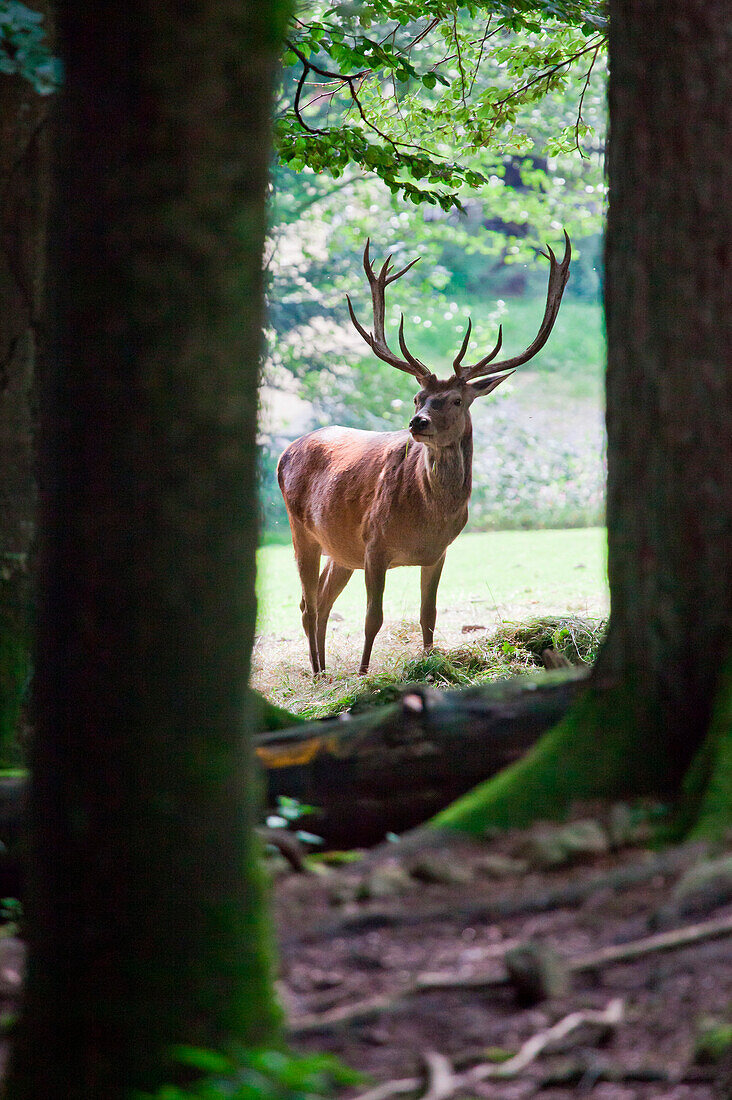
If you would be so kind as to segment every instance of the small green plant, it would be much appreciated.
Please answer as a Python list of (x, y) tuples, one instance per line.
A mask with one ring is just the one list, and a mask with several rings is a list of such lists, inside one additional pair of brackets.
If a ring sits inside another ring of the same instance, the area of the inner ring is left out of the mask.
[(23, 907), (22, 903), (19, 899), (10, 897), (0, 899), (0, 922), (12, 922), (17, 923), (22, 919), (23, 913)]
[(352, 1086), (361, 1082), (364, 1078), (331, 1055), (319, 1054), (299, 1057), (281, 1050), (242, 1050), (229, 1054), (181, 1045), (173, 1050), (173, 1059), (181, 1069), (199, 1075), (193, 1082), (183, 1085), (172, 1084), (164, 1086), (154, 1093), (138, 1093), (135, 1100), (254, 1100), (315, 1100), (333, 1095), (337, 1087)]
[[(301, 803), (298, 799), (287, 796), (279, 795), (277, 799), (277, 812), (267, 816), (266, 823), (269, 828), (288, 830), (291, 823), (295, 822), (303, 817), (316, 812), (316, 807)], [(322, 838), (304, 830), (297, 829), (294, 833), (302, 843), (316, 846), (323, 843)]]

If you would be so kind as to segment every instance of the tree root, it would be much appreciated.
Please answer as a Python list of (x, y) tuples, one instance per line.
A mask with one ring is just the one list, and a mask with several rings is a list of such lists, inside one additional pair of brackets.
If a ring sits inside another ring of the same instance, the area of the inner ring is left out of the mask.
[[(403, 1010), (409, 998), (419, 994), (450, 990), (483, 990), (510, 986), (510, 980), (505, 970), (500, 973), (462, 978), (449, 974), (423, 974), (395, 995), (371, 998), (348, 1006), (341, 1006), (324, 1013), (301, 1017), (290, 1025), (289, 1035), (294, 1038), (313, 1033), (324, 1032), (365, 1022), (377, 1016)], [(656, 952), (678, 949), (711, 939), (732, 935), (732, 915), (720, 919), (687, 926), (620, 945), (614, 945), (572, 960), (566, 960), (565, 965), (570, 974), (592, 971), (619, 963), (631, 961)]]
[[(423, 1054), (428, 1083), (419, 1100), (447, 1100), (457, 1092), (464, 1090), (468, 1092), (478, 1083), (491, 1080), (508, 1080), (516, 1077), (548, 1047), (564, 1039), (579, 1028), (588, 1025), (599, 1027), (605, 1030), (617, 1027), (623, 1018), (623, 1001), (614, 998), (603, 1011), (588, 1010), (571, 1013), (553, 1026), (538, 1033), (526, 1041), (515, 1056), (502, 1064), (482, 1063), (460, 1073), (455, 1073), (449, 1060), (439, 1053), (430, 1051)], [(393, 1096), (419, 1091), (422, 1084), (421, 1078), (406, 1078), (385, 1083), (360, 1095), (356, 1100), (388, 1100)]]
[[(416, 912), (375, 909), (329, 921), (307, 931), (283, 938), (283, 947), (295, 943), (307, 943), (342, 935), (355, 934), (386, 927), (405, 927), (438, 921), (463, 922), (483, 921), (493, 923), (519, 916), (579, 906), (600, 889), (626, 890), (660, 876), (672, 875), (684, 870), (698, 859), (704, 848), (699, 842), (672, 848), (642, 863), (635, 863), (540, 891), (533, 889), (494, 901), (429, 909)], [(433, 846), (437, 839), (433, 830), (424, 830), (427, 846)], [(400, 855), (401, 845), (391, 845), (389, 855)], [(414, 854), (410, 846), (409, 855)]]

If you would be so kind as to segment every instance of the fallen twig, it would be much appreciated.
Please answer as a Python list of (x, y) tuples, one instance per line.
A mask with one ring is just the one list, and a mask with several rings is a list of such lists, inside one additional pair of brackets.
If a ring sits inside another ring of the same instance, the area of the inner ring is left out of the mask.
[[(605, 1028), (617, 1027), (623, 1016), (623, 1001), (614, 998), (603, 1011), (588, 1010), (571, 1013), (553, 1026), (538, 1033), (526, 1041), (515, 1056), (502, 1064), (482, 1063), (462, 1073), (455, 1073), (449, 1060), (438, 1052), (428, 1051), (423, 1055), (427, 1071), (428, 1083), (419, 1100), (447, 1100), (459, 1090), (468, 1090), (477, 1083), (489, 1080), (505, 1080), (515, 1078), (548, 1047), (564, 1039), (578, 1028), (589, 1025)], [(413, 1077), (387, 1082), (360, 1095), (356, 1100), (389, 1100), (390, 1097), (418, 1091), (422, 1084), (421, 1078)]]
[(574, 972), (592, 970), (617, 963), (630, 961), (655, 952), (682, 948), (706, 940), (723, 937), (732, 934), (732, 915), (714, 920), (686, 926), (628, 943), (610, 946), (570, 962), (568, 967)]
[(305, 860), (305, 850), (298, 837), (282, 828), (273, 828), (261, 826), (256, 829), (257, 834), (264, 843), (275, 847), (287, 861), (295, 872), (307, 875), (308, 869)]
[(689, 1066), (680, 1071), (652, 1064), (633, 1067), (627, 1067), (616, 1062), (596, 1062), (583, 1057), (548, 1070), (536, 1083), (537, 1090), (541, 1090), (582, 1085), (586, 1086), (606, 1082), (621, 1084), (634, 1084), (663, 1083), (676, 1085), (687, 1084), (711, 1084), (715, 1077), (714, 1067)]
[[(378, 997), (334, 1009), (322, 1014), (305, 1016), (291, 1024), (290, 1035), (299, 1036), (314, 1032), (333, 1030), (339, 1027), (362, 1023), (376, 1016), (404, 1010), (408, 999), (418, 994), (440, 990), (466, 990), (498, 988), (509, 985), (509, 978), (505, 972), (462, 977), (452, 974), (422, 974), (409, 985), (393, 995)], [(687, 926), (620, 945), (614, 945), (572, 960), (565, 960), (569, 973), (579, 973), (633, 960), (655, 952), (677, 949), (707, 940), (732, 935), (732, 915), (720, 919)]]
[(452, 1064), (446, 1056), (436, 1051), (425, 1051), (423, 1057), (428, 1077), (427, 1087), (420, 1100), (443, 1100), (455, 1090), (456, 1077)]
[(610, 1001), (604, 1011), (590, 1010), (578, 1011), (570, 1014), (551, 1027), (527, 1040), (516, 1055), (500, 1065), (484, 1064), (474, 1067), (463, 1074), (461, 1084), (468, 1084), (490, 1079), (507, 1079), (515, 1076), (528, 1066), (542, 1051), (552, 1044), (558, 1042), (580, 1027), (588, 1025), (604, 1028), (613, 1028), (618, 1026), (622, 1019), (624, 1006), (621, 999), (617, 998)]

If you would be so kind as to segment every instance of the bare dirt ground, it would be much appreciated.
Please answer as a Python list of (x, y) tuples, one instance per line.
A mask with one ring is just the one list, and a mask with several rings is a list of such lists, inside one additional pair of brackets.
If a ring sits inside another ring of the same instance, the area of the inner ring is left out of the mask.
[[(732, 896), (729, 851), (712, 857), (726, 871), (714, 889), (687, 891), (685, 903), (679, 903), (679, 885), (711, 861), (699, 845), (656, 852), (637, 846), (601, 853), (579, 864), (541, 871), (515, 856), (527, 834), (505, 835), (490, 842), (454, 841), (426, 853), (403, 844), (375, 850), (355, 863), (298, 874), (275, 863), (273, 897), (280, 956), (279, 992), (288, 1017), (291, 1045), (302, 1052), (329, 1052), (367, 1076), (348, 1095), (371, 1100), (389, 1100), (393, 1096), (418, 1096), (423, 1100), (524, 1100), (534, 1097), (558, 1100), (587, 1096), (597, 1100), (728, 1100), (732, 1095), (732, 1047), (728, 1044), (732, 997)], [(24, 952), (21, 940), (9, 935), (0, 940), (0, 1019), (10, 1021), (19, 1008)], [(525, 995), (532, 982), (506, 981), (506, 961), (513, 947), (537, 943), (545, 974), (535, 997)], [(728, 1028), (726, 1055), (713, 1062), (694, 1054), (709, 1021)], [(626, 954), (640, 944), (638, 958), (611, 959), (614, 953)], [(8, 1057), (7, 1037), (0, 1042), (0, 1070)], [(573, 1013), (581, 1013), (586, 1022), (575, 1028)], [(521, 1051), (524, 1064), (506, 1061)]]
[[(595, 1100), (717, 1100), (732, 1097), (731, 1054), (714, 1066), (693, 1055), (704, 1020), (729, 1021), (732, 998), (732, 894), (710, 894), (674, 912), (674, 892), (683, 875), (704, 856), (697, 848), (657, 853), (637, 847), (608, 851), (574, 866), (542, 871), (511, 862), (517, 839), (507, 836), (488, 843), (459, 842), (421, 865), (398, 845), (376, 851), (358, 863), (305, 876), (281, 870), (273, 889), (281, 958), (280, 988), (297, 1049), (333, 1053), (369, 1077), (354, 1093), (380, 1100), (405, 1093), (437, 1100), (475, 1096), (499, 1100), (591, 1096)], [(548, 996), (522, 1006), (516, 987), (505, 980), (504, 954), (513, 946), (531, 941), (554, 951), (573, 971), (565, 988), (551, 976), (557, 959), (549, 952)], [(601, 1028), (584, 1024), (513, 1074), (515, 1063), (502, 1063), (511, 1076), (496, 1080), (503, 1059), (516, 1054), (531, 1037), (542, 1035), (570, 1014), (592, 1010), (619, 1014), (619, 1023)], [(725, 920), (726, 934), (669, 950), (656, 950), (629, 961), (577, 963), (599, 951)], [(445, 1083), (450, 1075), (477, 1065), (488, 1066), (488, 1080)], [(435, 980), (455, 984), (453, 988), (434, 989)], [(414, 984), (434, 986), (414, 993)]]

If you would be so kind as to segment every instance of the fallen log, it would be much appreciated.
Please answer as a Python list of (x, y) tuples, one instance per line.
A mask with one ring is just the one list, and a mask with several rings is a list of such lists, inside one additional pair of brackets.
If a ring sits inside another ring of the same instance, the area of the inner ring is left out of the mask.
[[(549, 728), (561, 718), (584, 685), (586, 673), (573, 669), (522, 677), (447, 693), (422, 685), (408, 686), (399, 702), (354, 717), (317, 722), (303, 722), (291, 728), (263, 733), (255, 736), (255, 754), (264, 771), (267, 806), (275, 808), (278, 796), (293, 797), (317, 809), (296, 823), (320, 836), (330, 848), (368, 846), (382, 841), (388, 832), (398, 833), (422, 823), (461, 794), (519, 758)], [(0, 779), (0, 896), (19, 896), (22, 892), (22, 809), (25, 778), (17, 776)]]
[(291, 729), (259, 735), (255, 740), (255, 752), (266, 773), (268, 806), (275, 806), (278, 796), (289, 796), (317, 808), (297, 823), (322, 837), (330, 847), (368, 846), (382, 841), (388, 832), (399, 833), (420, 824), (468, 790), (520, 758), (546, 730), (560, 720), (585, 684), (585, 672), (565, 669), (445, 693), (419, 684), (406, 688), (400, 702), (350, 718), (308, 723)]

